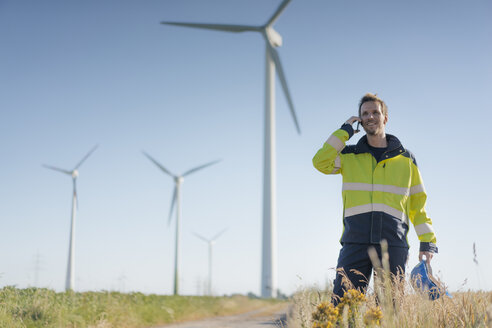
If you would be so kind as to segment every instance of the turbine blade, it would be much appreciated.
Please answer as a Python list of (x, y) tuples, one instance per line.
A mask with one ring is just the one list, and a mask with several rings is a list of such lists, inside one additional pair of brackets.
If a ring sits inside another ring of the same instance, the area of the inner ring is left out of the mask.
[(279, 6), (276, 11), (269, 20), (266, 25), (267, 26), (269, 26), (273, 24), (277, 19), (283, 11), (288, 4), (289, 4), (291, 0), (284, 0)]
[(204, 168), (212, 165), (217, 163), (221, 161), (222, 160), (217, 160), (212, 162), (211, 162), (197, 167), (189, 170), (185, 172), (182, 176), (183, 177), (184, 177), (190, 174), (200, 170)]
[(230, 32), (236, 32), (234, 33), (249, 31), (260, 31), (260, 27), (243, 25), (216, 24), (192, 23), (172, 22), (161, 22), (161, 24), (168, 25), (178, 26), (183, 27), (197, 28), (204, 29), (214, 30)]
[(97, 149), (99, 145), (94, 146), (90, 151), (89, 151), (75, 167), (74, 170), (79, 168), (86, 159)]
[(171, 205), (170, 211), (169, 213), (168, 226), (170, 226), (172, 220), (172, 216), (174, 207), (176, 200), (177, 194), (176, 196), (177, 190), (176, 185), (173, 192), (173, 193)]
[(211, 241), (214, 241), (218, 239), (218, 237), (219, 237), (229, 229), (227, 228), (224, 229), (212, 238)]
[(202, 236), (194, 232), (193, 232), (195, 236), (204, 241), (208, 243), (210, 242), (209, 240)]
[(66, 170), (52, 166), (47, 165), (43, 164), (42, 166), (49, 169), (61, 172), (66, 174), (70, 175), (73, 173), (70, 171)]
[(293, 118), (297, 131), (300, 135), (301, 132), (294, 108), (294, 106), (290, 94), (283, 69), (280, 60), (278, 53), (272, 46), (267, 39), (267, 45), (270, 54), (275, 64), (276, 70), (288, 103), (292, 118)]
[(141, 152), (149, 159), (159, 168), (164, 172), (169, 175), (173, 177), (177, 177), (173, 174), (158, 162), (148, 154), (145, 152)]

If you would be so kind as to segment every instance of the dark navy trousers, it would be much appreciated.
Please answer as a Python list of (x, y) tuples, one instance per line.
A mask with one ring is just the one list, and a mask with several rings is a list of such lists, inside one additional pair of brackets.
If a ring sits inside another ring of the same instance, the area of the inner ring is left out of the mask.
[[(365, 290), (370, 280), (373, 268), (373, 266), (368, 254), (368, 250), (371, 246), (375, 248), (381, 262), (381, 249), (380, 245), (344, 243), (339, 255), (337, 267), (337, 272), (334, 284), (332, 303), (338, 304), (339, 300), (343, 295), (346, 290), (351, 288), (343, 285), (343, 275), (339, 273), (339, 269), (344, 269), (345, 274), (356, 289)], [(400, 272), (404, 273), (408, 255), (408, 247), (393, 247), (389, 246), (388, 249), (390, 268), (391, 273), (395, 275)], [(353, 273), (352, 269), (358, 271)]]

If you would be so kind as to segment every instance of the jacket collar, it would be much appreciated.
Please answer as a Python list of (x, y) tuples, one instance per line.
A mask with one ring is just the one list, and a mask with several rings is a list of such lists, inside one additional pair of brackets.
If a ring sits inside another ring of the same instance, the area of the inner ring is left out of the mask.
[[(388, 145), (387, 149), (386, 154), (392, 154), (391, 158), (392, 157), (404, 151), (403, 147), (401, 143), (398, 138), (392, 135), (388, 134), (386, 134), (387, 143)], [(369, 145), (367, 139), (367, 135), (364, 135), (358, 142), (356, 145), (355, 153), (370, 153)]]

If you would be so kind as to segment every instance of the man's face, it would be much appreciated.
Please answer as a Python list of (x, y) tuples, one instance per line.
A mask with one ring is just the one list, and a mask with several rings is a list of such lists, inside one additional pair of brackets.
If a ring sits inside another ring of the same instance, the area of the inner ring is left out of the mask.
[(364, 129), (368, 135), (379, 135), (384, 134), (385, 129), (385, 125), (387, 121), (388, 117), (383, 115), (381, 106), (379, 103), (372, 101), (368, 101), (363, 104), (361, 108), (361, 113), (362, 125)]

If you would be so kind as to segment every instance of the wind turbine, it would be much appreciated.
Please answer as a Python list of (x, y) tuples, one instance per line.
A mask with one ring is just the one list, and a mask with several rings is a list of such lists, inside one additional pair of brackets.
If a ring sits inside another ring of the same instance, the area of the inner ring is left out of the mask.
[(78, 201), (76, 187), (76, 181), (79, 175), (78, 170), (83, 163), (93, 152), (97, 149), (98, 145), (96, 145), (85, 155), (71, 171), (47, 165), (43, 165), (43, 167), (63, 173), (64, 173), (72, 177), (73, 187), (72, 207), (71, 224), (69, 250), (67, 269), (66, 284), (65, 290), (74, 290), (74, 249), (75, 227), (76, 211), (78, 208)]
[(275, 134), (275, 71), (276, 71), (289, 106), (290, 112), (295, 124), (298, 133), (300, 134), (300, 129), (278, 52), (275, 48), (282, 45), (282, 37), (273, 29), (273, 25), (288, 4), (292, 0), (284, 0), (266, 23), (260, 26), (193, 23), (171, 22), (161, 22), (161, 24), (239, 33), (240, 32), (258, 32), (262, 34), (266, 44), (265, 103), (264, 163), (263, 184), (263, 223), (262, 256), (261, 295), (265, 298), (277, 297), (277, 254), (276, 231), (276, 157)]
[(168, 226), (171, 222), (174, 205), (177, 204), (176, 213), (176, 220), (175, 243), (175, 252), (174, 275), (174, 287), (173, 292), (175, 296), (179, 294), (178, 278), (179, 264), (179, 251), (180, 229), (181, 205), (181, 185), (184, 181), (184, 177), (214, 164), (221, 160), (218, 160), (204, 164), (189, 170), (184, 173), (180, 175), (173, 174), (157, 161), (148, 154), (144, 152), (142, 153), (157, 166), (161, 170), (173, 178), (175, 183), (169, 215)]
[(225, 229), (210, 239), (208, 239), (196, 233), (194, 233), (196, 237), (197, 237), (202, 240), (208, 244), (208, 253), (209, 259), (208, 257), (208, 262), (209, 269), (208, 267), (209, 272), (208, 283), (207, 290), (208, 288), (208, 295), (211, 296), (212, 294), (212, 248), (216, 241), (227, 229)]

